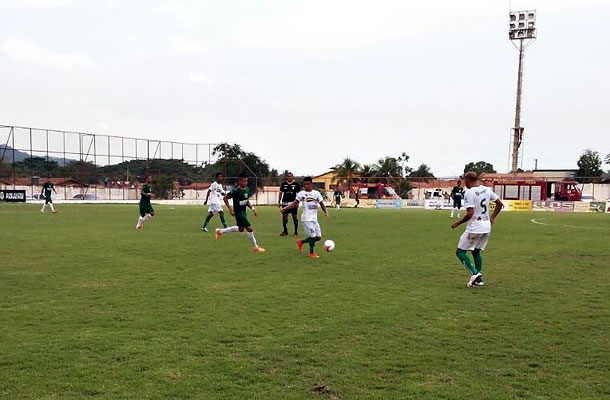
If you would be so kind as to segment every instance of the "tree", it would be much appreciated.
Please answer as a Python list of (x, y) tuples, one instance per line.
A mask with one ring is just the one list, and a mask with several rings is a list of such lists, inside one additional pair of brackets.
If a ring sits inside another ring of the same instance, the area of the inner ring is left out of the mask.
[(262, 187), (265, 181), (269, 176), (271, 171), (268, 163), (254, 153), (243, 150), (240, 145), (236, 144), (221, 143), (214, 147), (212, 154), (219, 157), (215, 163), (206, 165), (204, 169), (203, 174), (210, 177), (219, 172), (224, 174), (227, 178), (236, 178), (241, 173), (245, 173), (250, 177), (257, 177), (256, 181), (250, 180), (248, 185), (250, 189), (251, 193), (255, 193), (257, 186)]
[(396, 179), (388, 179), (391, 178), (403, 178), (403, 168), (399, 162), (398, 158), (387, 156), (378, 161), (377, 166), (377, 176), (382, 177), (383, 183), (389, 183), (388, 181)]
[(335, 182), (340, 183), (347, 183), (350, 187), (352, 181), (355, 176), (358, 176), (359, 171), (361, 170), (361, 166), (359, 163), (348, 157), (346, 157), (343, 162), (331, 168), (336, 174), (336, 177), (334, 178)]
[(362, 178), (363, 182), (368, 183), (371, 177), (375, 177), (377, 173), (377, 169), (375, 165), (368, 164), (364, 164), (361, 168), (358, 174)]
[(480, 176), (481, 174), (486, 173), (496, 173), (496, 171), (493, 167), (493, 165), (484, 161), (480, 161), (476, 162), (471, 162), (465, 165), (464, 169), (464, 173), (466, 173), (472, 171), (476, 173)]
[(607, 154), (604, 161), (605, 161), (605, 164), (610, 166), (610, 153), (608, 154)]
[(409, 177), (430, 178), (434, 178), (434, 176), (430, 169), (430, 168), (427, 164), (423, 163), (409, 174)]
[(603, 173), (602, 168), (602, 161), (600, 157), (599, 152), (588, 149), (586, 149), (581, 155), (577, 162), (578, 170), (577, 175), (577, 179), (579, 182), (583, 182), (587, 181), (587, 178), (595, 178), (600, 177)]

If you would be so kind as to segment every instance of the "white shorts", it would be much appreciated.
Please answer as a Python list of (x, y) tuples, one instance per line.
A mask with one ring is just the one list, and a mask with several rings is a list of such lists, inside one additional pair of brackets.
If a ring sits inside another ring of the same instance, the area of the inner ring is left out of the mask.
[(224, 211), (221, 204), (210, 204), (208, 207), (208, 212), (214, 214)]
[(302, 221), (303, 225), (303, 228), (306, 234), (310, 237), (321, 237), (322, 235), (320, 226), (318, 222), (316, 221)]
[(485, 250), (489, 239), (490, 233), (472, 233), (464, 232), (460, 238), (457, 248), (461, 250), (466, 250), (471, 251), (476, 249)]

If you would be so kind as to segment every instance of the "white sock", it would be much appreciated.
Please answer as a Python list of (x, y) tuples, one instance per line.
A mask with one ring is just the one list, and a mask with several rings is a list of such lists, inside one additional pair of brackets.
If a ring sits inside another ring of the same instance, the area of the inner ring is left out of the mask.
[(256, 240), (255, 235), (254, 237), (254, 232), (248, 232), (248, 235), (250, 240), (253, 245), (254, 248), (258, 248), (259, 247)]
[(153, 217), (151, 216), (153, 215), (151, 215), (147, 213), (143, 218), (143, 221), (147, 220)]
[(454, 215), (454, 213), (455, 209), (452, 209), (450, 217), (452, 218)]
[(44, 203), (42, 207), (41, 212), (45, 212), (44, 211), (46, 207), (46, 203)]
[(227, 228), (221, 229), (219, 229), (219, 232), (223, 234), (232, 233), (238, 232), (239, 230), (240, 229), (236, 226), (232, 226)]
[(138, 218), (137, 226), (141, 226), (143, 222), (143, 218), (141, 216), (139, 217)]
[(55, 212), (54, 208), (53, 203), (50, 203), (49, 205), (52, 211)]

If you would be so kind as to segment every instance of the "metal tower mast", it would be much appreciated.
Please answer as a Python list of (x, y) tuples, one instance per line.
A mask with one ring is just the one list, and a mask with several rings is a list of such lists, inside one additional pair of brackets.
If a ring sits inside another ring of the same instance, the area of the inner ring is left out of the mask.
[[(522, 145), (524, 129), (521, 125), (521, 102), (523, 74), (523, 63), (525, 50), (536, 38), (536, 10), (525, 11), (509, 12), (509, 38), (519, 52), (519, 61), (517, 85), (517, 94), (515, 112), (515, 119), (511, 134), (510, 156), (511, 162), (511, 172), (517, 172), (522, 158)], [(515, 44), (518, 40), (519, 44)]]

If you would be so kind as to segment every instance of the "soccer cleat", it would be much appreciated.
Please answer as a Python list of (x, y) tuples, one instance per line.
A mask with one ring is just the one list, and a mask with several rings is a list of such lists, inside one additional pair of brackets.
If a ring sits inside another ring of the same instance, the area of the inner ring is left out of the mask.
[(204, 232), (208, 232), (208, 231), (207, 227), (202, 227), (201, 231), (202, 230)]
[(220, 229), (216, 229), (215, 232), (215, 236), (216, 240), (219, 240), (221, 238), (222, 234), (220, 231)]
[(308, 255), (310, 258), (317, 259), (321, 257), (315, 253), (311, 253)]
[(473, 287), (475, 282), (477, 279), (478, 278), (482, 276), (480, 273), (479, 273), (472, 275), (469, 280), (466, 286), (469, 288), (471, 288)]
[(279, 235), (282, 236), (288, 236), (288, 233), (287, 232), (283, 232)]
[(475, 286), (483, 286), (485, 285), (483, 279), (482, 280), (482, 275), (479, 274), (480, 276), (476, 278), (475, 282), (474, 283)]
[(298, 251), (301, 252), (302, 252), (303, 246), (303, 240), (299, 239), (295, 242), (297, 243)]
[(258, 248), (254, 248), (254, 252), (261, 253), (267, 252), (266, 251), (265, 249), (261, 247), (256, 247)]
[(136, 228), (138, 230), (143, 230), (143, 225), (137, 225)]

